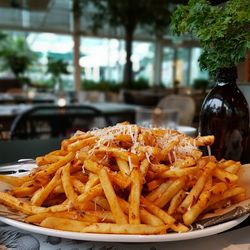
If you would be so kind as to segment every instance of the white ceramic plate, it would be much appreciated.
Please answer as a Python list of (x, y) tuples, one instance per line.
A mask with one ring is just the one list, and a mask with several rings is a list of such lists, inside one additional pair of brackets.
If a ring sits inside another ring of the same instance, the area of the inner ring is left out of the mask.
[(44, 228), (37, 226), (20, 222), (2, 217), (0, 217), (0, 221), (7, 224), (15, 227), (21, 229), (34, 233), (64, 238), (89, 241), (114, 242), (139, 243), (154, 242), (178, 241), (199, 238), (211, 235), (225, 231), (237, 225), (246, 219), (248, 216), (248, 214), (237, 219), (214, 226), (189, 232), (183, 233), (171, 233), (163, 235), (127, 235), (103, 234), (83, 233), (69, 232), (51, 229)]
[[(64, 231), (49, 229), (17, 221), (0, 216), (0, 221), (7, 224), (17, 228), (22, 229), (34, 233), (64, 238), (80, 240), (96, 241), (107, 242), (141, 242), (155, 242), (176, 241), (192, 239), (199, 238), (211, 235), (225, 231), (239, 224), (246, 219), (249, 215), (246, 215), (239, 218), (217, 225), (206, 228), (188, 232), (184, 233), (170, 233), (163, 235), (132, 235), (110, 234), (102, 234), (84, 233), (80, 233)], [(6, 166), (12, 170), (14, 166), (18, 172), (18, 168), (23, 169), (30, 170), (37, 166), (34, 164), (30, 164), (24, 163), (22, 164)], [(24, 173), (17, 173), (13, 175), (17, 176), (24, 175)], [(5, 188), (2, 184), (0, 187), (0, 191)]]

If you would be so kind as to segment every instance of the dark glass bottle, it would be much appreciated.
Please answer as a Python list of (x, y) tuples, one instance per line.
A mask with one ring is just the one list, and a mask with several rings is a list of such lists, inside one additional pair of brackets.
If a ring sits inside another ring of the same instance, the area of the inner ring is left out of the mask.
[(201, 135), (215, 135), (215, 141), (211, 148), (211, 152), (219, 160), (223, 158), (225, 159), (240, 160), (242, 161), (249, 129), (249, 111), (247, 102), (244, 96), (236, 84), (237, 74), (236, 66), (231, 68), (222, 68), (218, 70), (216, 77), (216, 85), (210, 92), (205, 99), (202, 106), (200, 114), (200, 118), (199, 131)]

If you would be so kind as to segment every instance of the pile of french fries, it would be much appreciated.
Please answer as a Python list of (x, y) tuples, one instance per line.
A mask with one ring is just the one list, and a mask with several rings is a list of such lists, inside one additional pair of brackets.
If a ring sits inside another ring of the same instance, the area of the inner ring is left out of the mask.
[(186, 232), (190, 230), (192, 224), (198, 220), (202, 215), (245, 199), (245, 189), (237, 186), (238, 174), (241, 164), (231, 160), (224, 160), (218, 161), (212, 156), (203, 156), (198, 147), (211, 145), (214, 140), (213, 136), (200, 136), (192, 138), (172, 130), (142, 128), (136, 125), (122, 123), (112, 127), (85, 132), (78, 132), (70, 138), (62, 141), (61, 148), (36, 159), (38, 167), (26, 176), (0, 176), (0, 181), (7, 183), (11, 186), (10, 190), (0, 193), (0, 203), (25, 215), (25, 221), (43, 227), (68, 231), (88, 233), (123, 234), (164, 234), (170, 232)]

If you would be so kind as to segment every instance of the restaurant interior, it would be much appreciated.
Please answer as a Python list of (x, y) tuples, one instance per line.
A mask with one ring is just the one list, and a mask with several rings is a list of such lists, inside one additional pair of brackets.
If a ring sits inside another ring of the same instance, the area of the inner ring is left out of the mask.
[[(214, 85), (214, 82), (208, 71), (200, 69), (198, 59), (202, 51), (199, 40), (188, 34), (180, 36), (173, 35), (170, 28), (170, 16), (178, 4), (186, 3), (186, 0), (170, 0), (163, 9), (162, 1), (154, 2), (153, 7), (136, 5), (129, 1), (119, 10), (105, 8), (97, 1), (39, 0), (0, 0), (0, 7), (0, 154), (0, 163), (14, 161), (23, 158), (33, 158), (58, 147), (62, 138), (67, 138), (79, 130), (85, 131), (96, 128), (114, 125), (120, 122), (140, 123), (144, 116), (139, 114), (142, 109), (160, 110), (179, 110), (175, 128), (194, 136), (198, 134), (200, 110), (204, 99)], [(249, 53), (247, 59), (238, 65), (238, 85), (250, 104), (250, 94)], [(212, 4), (220, 4), (226, 1), (212, 1)], [(141, 10), (140, 16), (135, 10)], [(125, 25), (128, 20), (132, 25)]]
[(249, 120), (250, 92), (250, 0), (0, 0), (0, 249), (51, 249), (121, 250), (128, 249), (159, 250), (163, 249), (250, 250), (249, 230), (250, 196), (250, 124)]

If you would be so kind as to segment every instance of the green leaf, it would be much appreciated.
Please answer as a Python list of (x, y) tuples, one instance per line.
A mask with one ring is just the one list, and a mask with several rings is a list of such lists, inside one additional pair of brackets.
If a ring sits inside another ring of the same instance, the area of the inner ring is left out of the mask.
[(246, 55), (249, 50), (250, 46), (250, 4), (249, 0), (229, 0), (222, 6), (212, 6), (209, 1), (203, 0), (190, 0), (187, 5), (181, 5), (173, 13), (171, 21), (171, 25), (173, 33), (180, 35), (188, 32), (199, 40), (203, 51), (199, 59), (199, 62), (202, 69), (206, 69), (213, 75), (217, 68), (228, 67), (235, 65), (244, 60)]

